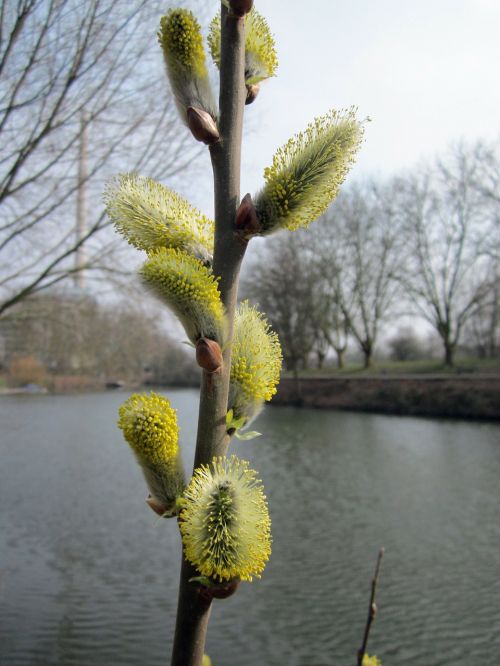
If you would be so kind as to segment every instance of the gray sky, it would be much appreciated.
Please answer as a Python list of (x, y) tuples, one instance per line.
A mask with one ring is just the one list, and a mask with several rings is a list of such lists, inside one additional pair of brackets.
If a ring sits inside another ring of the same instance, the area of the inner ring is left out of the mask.
[[(246, 109), (246, 119), (250, 129), (243, 146), (242, 193), (256, 191), (261, 185), (263, 168), (270, 163), (275, 149), (314, 118), (330, 109), (357, 106), (361, 118), (369, 115), (372, 119), (366, 130), (366, 140), (351, 177), (369, 174), (391, 175), (443, 150), (451, 141), (461, 139), (494, 138), (500, 134), (500, 0), (391, 0), (310, 1), (258, 0), (255, 5), (266, 17), (275, 36), (279, 60), (277, 76), (263, 84), (258, 101)], [(205, 191), (198, 194), (196, 203), (206, 209), (211, 206), (208, 183)]]

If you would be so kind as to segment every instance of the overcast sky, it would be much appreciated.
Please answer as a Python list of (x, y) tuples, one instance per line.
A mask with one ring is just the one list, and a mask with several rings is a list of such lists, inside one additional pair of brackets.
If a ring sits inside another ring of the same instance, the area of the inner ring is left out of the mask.
[[(451, 141), (462, 139), (493, 138), (500, 135), (500, 0), (494, 0), (353, 0), (308, 0), (261, 0), (255, 2), (256, 8), (266, 16), (276, 40), (279, 63), (277, 76), (263, 84), (258, 101), (246, 109), (247, 133), (243, 148), (242, 193), (256, 191), (261, 185), (263, 168), (270, 163), (274, 150), (315, 117), (330, 109), (358, 106), (360, 117), (371, 116), (372, 122), (367, 125), (365, 142), (351, 177), (372, 174), (390, 175), (444, 150)], [(208, 182), (194, 202), (204, 208), (211, 207)]]

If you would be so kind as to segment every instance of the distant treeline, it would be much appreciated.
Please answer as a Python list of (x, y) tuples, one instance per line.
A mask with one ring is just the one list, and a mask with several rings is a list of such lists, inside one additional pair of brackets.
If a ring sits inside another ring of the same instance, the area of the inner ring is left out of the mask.
[(1, 364), (10, 386), (20, 386), (31, 382), (63, 389), (102, 385), (107, 382), (142, 383), (178, 385), (196, 385), (199, 380), (199, 372), (192, 355), (173, 342), (155, 315), (126, 303), (112, 304), (101, 304), (91, 295), (75, 288), (62, 291), (46, 291), (22, 301), (0, 320)]

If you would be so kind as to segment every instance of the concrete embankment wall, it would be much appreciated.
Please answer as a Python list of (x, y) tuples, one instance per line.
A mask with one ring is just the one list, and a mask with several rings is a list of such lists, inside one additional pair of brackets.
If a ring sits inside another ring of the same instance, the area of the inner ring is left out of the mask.
[(308, 407), (377, 412), (381, 413), (474, 419), (487, 419), (500, 420), (500, 375), (465, 375), (461, 376), (437, 375), (404, 375), (406, 376), (324, 377), (301, 377), (298, 381), (293, 378), (283, 378), (271, 404), (280, 405), (299, 405)]

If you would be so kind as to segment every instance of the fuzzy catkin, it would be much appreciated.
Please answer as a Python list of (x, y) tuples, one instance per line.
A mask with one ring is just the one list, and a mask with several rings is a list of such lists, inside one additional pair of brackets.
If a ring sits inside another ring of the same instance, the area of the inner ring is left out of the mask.
[(293, 137), (275, 153), (272, 165), (264, 170), (265, 186), (254, 200), (258, 220), (261, 226), (262, 236), (283, 228), (291, 230), (306, 227), (323, 213), (337, 196), (340, 187), (353, 163), (363, 137), (363, 123), (357, 120), (354, 108), (344, 111), (332, 111), (316, 119), (302, 132)]
[(162, 248), (150, 254), (150, 256), (139, 272), (143, 281), (154, 294), (167, 304), (180, 320), (190, 341), (195, 344), (199, 338), (206, 337), (216, 341), (221, 345), (225, 342), (226, 321), (217, 281), (210, 268), (194, 257), (180, 250), (168, 248)]
[(181, 118), (187, 123), (187, 110), (190, 106), (206, 110), (216, 121), (218, 116), (217, 107), (213, 95), (208, 75), (200, 25), (192, 12), (186, 9), (171, 9), (166, 15), (161, 18), (158, 39), (163, 51), (168, 76)]
[[(245, 17), (245, 29), (246, 33), (245, 44), (245, 84), (253, 85), (275, 75), (278, 63), (274, 40), (266, 20), (256, 9), (252, 9)], [(220, 12), (211, 21), (208, 38), (208, 42), (213, 61), (220, 68), (221, 17)]]
[(206, 217), (186, 200), (173, 191), (152, 179), (133, 174), (120, 174), (109, 182), (105, 194), (106, 212), (116, 228), (130, 244), (141, 250), (150, 251), (163, 247), (183, 250), (206, 262), (211, 262), (213, 253), (214, 233), (214, 222)]
[(156, 393), (152, 392), (148, 394), (133, 394), (120, 406), (118, 425), (141, 467), (152, 497), (164, 510), (167, 516), (175, 513), (177, 499), (183, 491), (185, 486), (184, 474), (178, 441), (178, 428), (175, 410), (171, 407), (169, 401)]
[(260, 577), (271, 552), (270, 520), (266, 500), (261, 482), (256, 478), (256, 472), (250, 469), (247, 462), (232, 455), (230, 458), (215, 457), (210, 465), (203, 465), (195, 470), (192, 478), (183, 495), (179, 524), (186, 557), (196, 568), (200, 574), (219, 582), (230, 580), (234, 578), (251, 581), (254, 576)]
[(235, 315), (230, 382), (229, 408), (233, 410), (236, 420), (245, 417), (247, 425), (257, 415), (265, 401), (270, 401), (276, 392), (276, 387), (279, 382), (282, 362), (282, 354), (278, 336), (271, 329), (264, 315), (245, 301), (238, 306)]

